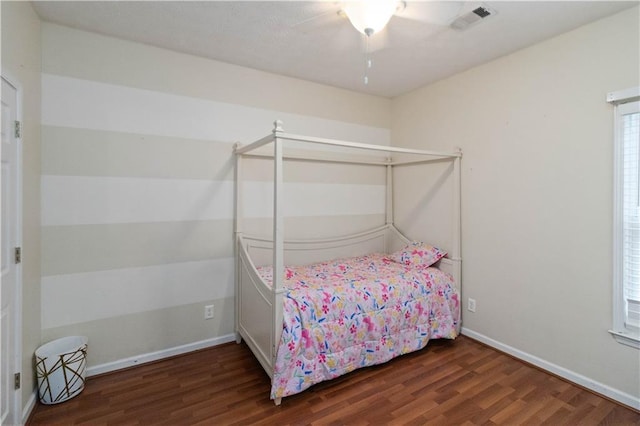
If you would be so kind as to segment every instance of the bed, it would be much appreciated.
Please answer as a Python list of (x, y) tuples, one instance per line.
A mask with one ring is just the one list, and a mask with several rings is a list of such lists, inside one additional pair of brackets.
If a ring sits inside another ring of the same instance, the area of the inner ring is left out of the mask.
[[(337, 377), (359, 368), (382, 363), (396, 357), (425, 347), (431, 338), (456, 338), (460, 330), (460, 296), (461, 274), (460, 239), (460, 151), (445, 153), (365, 144), (289, 134), (283, 131), (281, 122), (277, 121), (271, 134), (249, 145), (236, 144), (235, 246), (236, 250), (236, 295), (235, 328), (237, 342), (244, 340), (271, 379), (271, 397), (278, 406), (284, 397), (298, 393), (319, 382)], [(363, 232), (324, 239), (284, 240), (283, 183), (283, 163), (285, 159), (305, 161), (363, 163), (384, 167), (386, 171), (386, 224)], [(427, 167), (434, 161), (452, 163), (453, 214), (448, 253), (424, 242), (412, 241), (402, 234), (393, 223), (393, 185), (394, 167)], [(273, 160), (273, 211), (272, 234), (269, 238), (243, 233), (243, 163), (248, 157)], [(330, 147), (319, 152), (284, 150), (284, 144), (308, 145)], [(344, 150), (381, 154), (367, 159), (344, 155)], [(336, 155), (330, 149), (339, 149), (343, 152)]]

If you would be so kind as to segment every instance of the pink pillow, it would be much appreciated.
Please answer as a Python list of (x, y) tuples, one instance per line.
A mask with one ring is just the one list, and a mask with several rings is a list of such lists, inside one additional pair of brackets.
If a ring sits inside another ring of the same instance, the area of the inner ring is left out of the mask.
[(393, 253), (388, 258), (395, 262), (407, 265), (427, 267), (432, 265), (446, 255), (447, 253), (433, 246), (420, 242), (412, 242), (404, 248)]

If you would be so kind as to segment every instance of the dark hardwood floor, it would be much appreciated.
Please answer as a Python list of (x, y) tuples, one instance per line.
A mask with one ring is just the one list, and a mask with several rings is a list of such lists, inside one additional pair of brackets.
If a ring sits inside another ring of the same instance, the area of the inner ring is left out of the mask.
[(232, 343), (88, 379), (85, 390), (78, 396), (59, 405), (49, 406), (38, 404), (30, 417), (29, 425), (55, 424), (130, 425), (168, 424), (239, 425), (255, 424), (268, 425), (304, 424), (361, 425), (399, 424), (420, 425), (539, 425), (640, 425), (640, 414), (505, 355), (461, 335), (456, 341), (432, 341), (423, 351), (403, 356), (383, 365), (362, 369), (343, 377), (316, 385), (300, 394), (283, 399), (281, 406), (277, 407), (269, 399), (270, 384), (267, 376), (246, 345)]

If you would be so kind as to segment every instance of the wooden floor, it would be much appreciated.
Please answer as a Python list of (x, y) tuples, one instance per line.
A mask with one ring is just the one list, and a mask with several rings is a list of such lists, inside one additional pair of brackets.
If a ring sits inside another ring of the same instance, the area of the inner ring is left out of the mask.
[(400, 357), (386, 364), (359, 370), (341, 378), (319, 384), (300, 394), (283, 399), (282, 405), (277, 408), (269, 398), (270, 384), (267, 376), (246, 345), (232, 343), (137, 367), (88, 379), (85, 390), (75, 398), (55, 406), (36, 405), (28, 424), (150, 425), (155, 424), (184, 425), (190, 424), (235, 425), (259, 424), (266, 425), (304, 424), (365, 425), (398, 424), (428, 425), (542, 424), (553, 425), (640, 425), (640, 414), (527, 365), (463, 336), (453, 341), (433, 341), (422, 351)]

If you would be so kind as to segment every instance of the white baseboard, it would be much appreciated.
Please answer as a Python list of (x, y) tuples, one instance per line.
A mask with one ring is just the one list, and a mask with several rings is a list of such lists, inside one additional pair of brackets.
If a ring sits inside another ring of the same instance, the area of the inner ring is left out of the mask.
[(613, 388), (582, 375), (537, 357), (528, 353), (499, 342), (484, 335), (463, 327), (462, 334), (508, 354), (552, 373), (569, 381), (626, 405), (640, 411), (640, 398), (634, 396)]
[(218, 345), (230, 342), (235, 341), (235, 333), (225, 335), (209, 339), (187, 344), (154, 352), (135, 356), (103, 364), (88, 367), (86, 373), (88, 377), (138, 365), (185, 353)]
[(28, 420), (31, 413), (35, 407), (37, 399), (38, 392), (38, 388), (34, 389), (29, 398), (26, 404), (23, 409), (22, 416), (22, 425), (26, 424)]

